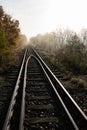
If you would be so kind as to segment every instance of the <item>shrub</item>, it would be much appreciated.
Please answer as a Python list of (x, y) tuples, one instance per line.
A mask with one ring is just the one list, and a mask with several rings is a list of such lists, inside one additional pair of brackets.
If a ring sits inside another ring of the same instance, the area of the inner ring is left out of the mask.
[(71, 79), (70, 83), (74, 86), (74, 84), (76, 88), (80, 90), (82, 90), (86, 88), (86, 84), (85, 80), (84, 80), (80, 78), (75, 78), (75, 77)]

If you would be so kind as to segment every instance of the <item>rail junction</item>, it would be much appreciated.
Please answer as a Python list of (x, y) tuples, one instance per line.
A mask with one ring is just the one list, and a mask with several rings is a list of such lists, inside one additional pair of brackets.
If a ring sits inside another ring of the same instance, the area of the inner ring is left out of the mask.
[(32, 47), (27, 47), (24, 54), (23, 59), (19, 68), (19, 72), (17, 72), (16, 77), (14, 74), (10, 74), (10, 79), (14, 78), (15, 76), (15, 83), (13, 93), (10, 99), (8, 107), (5, 118), (4, 117), (3, 123), (2, 130), (87, 130), (87, 117), (74, 100), (64, 87), (59, 80), (53, 73), (51, 70), (43, 60), (36, 50), (31, 48)]

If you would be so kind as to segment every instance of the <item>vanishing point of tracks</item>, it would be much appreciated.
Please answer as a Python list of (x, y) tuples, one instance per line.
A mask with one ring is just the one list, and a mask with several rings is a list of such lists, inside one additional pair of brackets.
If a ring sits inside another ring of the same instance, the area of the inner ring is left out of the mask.
[(8, 109), (5, 120), (3, 124), (2, 130), (87, 130), (87, 118), (86, 116), (79, 107), (69, 94), (64, 87), (52, 72), (41, 58), (36, 51), (29, 48), (25, 51), (25, 52), (22, 64), (16, 81), (15, 86), (11, 100)]

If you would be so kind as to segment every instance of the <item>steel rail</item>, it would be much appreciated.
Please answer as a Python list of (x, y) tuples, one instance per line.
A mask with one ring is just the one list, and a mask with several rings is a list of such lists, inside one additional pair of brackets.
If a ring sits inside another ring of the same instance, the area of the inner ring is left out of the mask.
[(24, 76), (23, 87), (22, 100), (21, 108), (20, 121), (19, 126), (19, 130), (24, 130), (23, 122), (24, 122), (25, 108), (25, 90), (26, 86), (27, 72), (27, 68), (29, 60), (30, 60), (31, 56), (30, 55), (27, 59), (25, 66)]
[(24, 130), (23, 122), (24, 122), (25, 108), (25, 92), (26, 84), (27, 70), (28, 63), (31, 57), (32, 58), (33, 56), (33, 58), (37, 60), (37, 61), (40, 65), (48, 80), (52, 87), (54, 91), (57, 96), (58, 100), (59, 99), (65, 110), (68, 115), (69, 118), (72, 124), (72, 126), (75, 130), (79, 130), (79, 129), (72, 117), (68, 110), (63, 102), (63, 101), (57, 91), (51, 80), (43, 66), (38, 58), (33, 55), (32, 55), (30, 56), (29, 56), (26, 62), (25, 72), (24, 77), (25, 75), (24, 83), (23, 88), (24, 86), (23, 91), (23, 95), (21, 109), (22, 107), (21, 111), (21, 115), (20, 120), (19, 130)]
[[(81, 117), (81, 116), (84, 122), (83, 123), (85, 122), (85, 124), (87, 129), (87, 116), (84, 113), (74, 100), (70, 95), (67, 90), (64, 88), (64, 86), (61, 84), (61, 82), (58, 80), (57, 77), (53, 74), (53, 72), (51, 71), (50, 68), (45, 64), (45, 62), (42, 60), (42, 58), (39, 56), (39, 54), (33, 49), (34, 52), (35, 52), (36, 55), (38, 57), (41, 63), (41, 62), (45, 69), (49, 77), (50, 77), (51, 80), (54, 80), (54, 84), (57, 84), (58, 86), (60, 86), (61, 90), (64, 93), (64, 95), (66, 95), (71, 103), (73, 104), (74, 107), (75, 107), (75, 109), (77, 110)], [(67, 107), (64, 101), (63, 102), (65, 104), (64, 108), (67, 114), (67, 110), (69, 111), (69, 109), (66, 110)], [(58, 95), (60, 96), (61, 99), (61, 95), (59, 94), (59, 92), (58, 92), (58, 88), (54, 88), (54, 89), (57, 89)], [(75, 122), (73, 118), (72, 123), (73, 123), (73, 121)], [(69, 117), (71, 121), (71, 117)], [(60, 99), (60, 102), (62, 103)], [(71, 112), (70, 112), (70, 115), (71, 115)], [(56, 92), (55, 90), (54, 91)], [(65, 106), (66, 106), (66, 109)], [(70, 116), (68, 115), (68, 116)], [(78, 126), (76, 125), (76, 126)], [(55, 86), (55, 85), (54, 85)], [(63, 104), (62, 104), (63, 105)], [(78, 119), (79, 120), (79, 119)], [(77, 128), (78, 128), (78, 127)], [(76, 130), (77, 130), (77, 129)]]
[(22, 63), (18, 76), (16, 83), (15, 88), (13, 92), (13, 93), (10, 103), (7, 113), (4, 124), (2, 130), (10, 130), (10, 121), (14, 111), (14, 106), (16, 102), (16, 97), (18, 93), (19, 85), (22, 72), (24, 65), (26, 55), (27, 51), (27, 50), (26, 48), (24, 55)]
[(40, 65), (47, 78), (53, 89), (57, 97), (60, 101), (65, 111), (68, 116), (72, 126), (75, 130), (80, 130), (80, 128), (79, 128), (77, 123), (75, 121), (71, 113), (67, 107), (66, 103), (65, 103), (57, 89), (55, 84), (54, 83), (54, 82), (60, 86), (63, 92), (69, 99), (75, 107), (79, 112), (86, 122), (87, 124), (87, 118), (85, 114), (83, 112), (79, 107), (77, 104), (70, 95), (61, 83), (52, 72), (42, 59), (39, 55), (34, 49), (33, 51), (35, 52), (36, 56), (32, 55), (30, 55), (27, 59), (25, 64), (25, 59), (27, 50), (26, 49), (24, 56), (20, 71), (18, 77), (15, 87), (11, 101), (9, 107), (6, 117), (5, 122), (3, 126), (3, 129), (1, 130), (10, 130), (10, 121), (13, 114), (14, 110), (13, 108), (16, 102), (16, 97), (18, 93), (17, 91), (18, 91), (20, 80), (23, 68), (24, 67), (25, 67), (24, 70), (24, 75), (23, 86), (22, 97), (21, 110), (20, 119), (19, 126), (19, 130), (24, 130), (24, 126), (23, 122), (24, 124), (25, 108), (25, 90), (26, 86), (27, 72), (28, 63), (31, 57), (32, 58), (36, 59), (36, 60)]
[(38, 58), (34, 56), (31, 57), (33, 57), (37, 60), (41, 67), (46, 76), (54, 91), (57, 97), (60, 101), (67, 114), (69, 118), (71, 123), (72, 123), (72, 127), (76, 130), (80, 130), (79, 129), (72, 117), (70, 113), (64, 103), (58, 92), (55, 87), (53, 83), (52, 82), (52, 81), (48, 75), (42, 64)]

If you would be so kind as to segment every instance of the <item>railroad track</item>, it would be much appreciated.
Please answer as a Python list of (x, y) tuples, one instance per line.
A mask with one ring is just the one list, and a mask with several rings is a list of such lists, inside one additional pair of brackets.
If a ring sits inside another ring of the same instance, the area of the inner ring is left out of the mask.
[(35, 50), (27, 49), (27, 51), (25, 54), (21, 68), (18, 76), (13, 94), (9, 107), (4, 124), (2, 130), (87, 130), (87, 118), (86, 116), (81, 110), (76, 103), (65, 89), (63, 86), (44, 62)]
[(77, 84), (72, 84), (72, 82), (71, 82), (73, 78), (75, 75), (72, 74), (72, 71), (71, 74), (68, 70), (67, 72), (65, 68), (64, 70), (64, 65), (62, 68), (59, 63), (59, 66), (58, 64), (58, 60), (56, 64), (55, 62), (57, 61), (54, 62), (52, 58), (52, 61), (50, 61), (52, 56), (51, 56), (44, 50), (38, 50), (37, 48), (37, 51), (41, 57), (45, 62), (51, 70), (60, 81), (67, 90), (77, 103), (86, 115), (87, 117), (87, 91), (83, 88), (77, 86)]
[(4, 122), (8, 107), (11, 99), (12, 95), (15, 85), (17, 78), (20, 68), (20, 67), (22, 63), (23, 58), (25, 49), (23, 50), (21, 50), (23, 51), (19, 53), (19, 55), (20, 61), (18, 62), (17, 63), (14, 67), (11, 67), (7, 73), (8, 74), (4, 76), (6, 76), (5, 80), (3, 84), (4, 85), (0, 87), (0, 130), (1, 130)]

